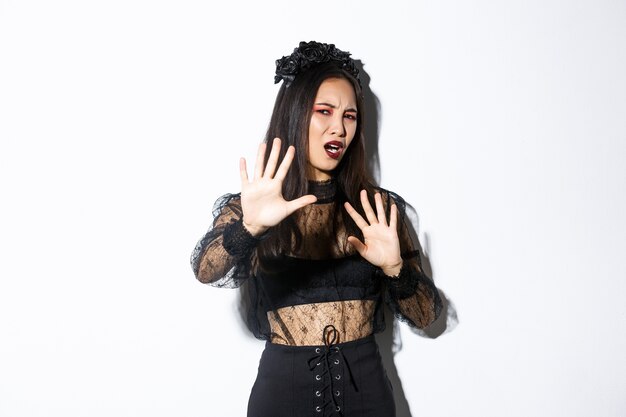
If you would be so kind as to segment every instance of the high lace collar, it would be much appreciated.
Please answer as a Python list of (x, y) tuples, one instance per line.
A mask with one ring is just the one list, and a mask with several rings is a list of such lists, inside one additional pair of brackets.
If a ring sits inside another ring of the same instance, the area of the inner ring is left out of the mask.
[(315, 204), (322, 204), (329, 203), (333, 201), (336, 195), (337, 189), (337, 185), (335, 179), (331, 177), (331, 179), (320, 181), (308, 180), (308, 193), (316, 196), (317, 200)]

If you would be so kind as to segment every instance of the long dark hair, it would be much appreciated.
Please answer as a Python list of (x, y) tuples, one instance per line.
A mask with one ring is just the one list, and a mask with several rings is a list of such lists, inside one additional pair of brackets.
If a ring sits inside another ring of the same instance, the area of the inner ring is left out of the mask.
[[(297, 75), (290, 85), (283, 83), (279, 90), (270, 122), (264, 142), (268, 144), (265, 156), (266, 164), (271, 150), (271, 144), (274, 138), (279, 137), (282, 141), (279, 161), (283, 160), (288, 146), (293, 145), (296, 150), (295, 158), (283, 183), (282, 191), (285, 199), (290, 200), (303, 196), (308, 193), (307, 166), (308, 135), (314, 101), (320, 86), (326, 79), (333, 78), (345, 79), (353, 86), (357, 103), (357, 126), (354, 137), (333, 175), (337, 185), (337, 190), (334, 225), (343, 222), (349, 235), (353, 235), (362, 239), (362, 234), (343, 207), (343, 202), (348, 201), (358, 210), (363, 213), (359, 195), (361, 189), (366, 189), (371, 198), (376, 187), (367, 170), (364, 140), (364, 109), (362, 89), (358, 81), (350, 74), (331, 62), (318, 65)], [(261, 257), (275, 257), (282, 254), (284, 248), (298, 250), (302, 237), (295, 223), (298, 210), (274, 228), (270, 234), (269, 238), (262, 242), (259, 248)]]

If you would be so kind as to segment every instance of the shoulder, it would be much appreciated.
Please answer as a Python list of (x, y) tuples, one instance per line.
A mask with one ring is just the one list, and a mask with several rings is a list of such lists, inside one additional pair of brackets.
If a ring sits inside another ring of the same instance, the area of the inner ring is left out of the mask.
[(391, 205), (395, 204), (398, 210), (399, 220), (399, 226), (402, 225), (406, 226), (411, 225), (410, 227), (417, 229), (419, 222), (419, 217), (416, 209), (397, 193), (393, 191), (380, 187), (375, 187), (375, 191), (381, 193), (386, 213), (389, 216)]
[(382, 187), (377, 186), (373, 188), (376, 192), (380, 193), (383, 199), (383, 203), (386, 207), (392, 205), (390, 204), (394, 204), (397, 206), (401, 213), (405, 211), (408, 204), (406, 202), (401, 196), (393, 191), (386, 189)]

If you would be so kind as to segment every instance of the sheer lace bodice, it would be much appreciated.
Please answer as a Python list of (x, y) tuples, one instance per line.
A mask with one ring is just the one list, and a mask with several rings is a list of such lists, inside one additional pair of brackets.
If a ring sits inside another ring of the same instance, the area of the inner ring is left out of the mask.
[(248, 307), (247, 319), (249, 327), (258, 338), (269, 340), (273, 343), (293, 345), (321, 345), (324, 326), (332, 324), (339, 332), (339, 342), (356, 340), (384, 329), (382, 302), (386, 302), (397, 317), (412, 326), (422, 328), (435, 320), (441, 309), (441, 301), (433, 282), (421, 272), (419, 253), (411, 241), (408, 226), (405, 222), (405, 205), (400, 197), (382, 189), (386, 208), (393, 199), (400, 210), (399, 232), (403, 261), (402, 271), (395, 277), (389, 277), (359, 256), (346, 242), (347, 235), (346, 228), (336, 210), (342, 210), (342, 202), (338, 201), (334, 181), (310, 184), (309, 191), (318, 197), (317, 203), (301, 209), (293, 218), (302, 239), (291, 238), (291, 247), (284, 248), (279, 256), (262, 255), (263, 240), (278, 232), (271, 229), (260, 240), (250, 235), (242, 225), (242, 211), (238, 194), (224, 196), (215, 203), (213, 226), (198, 243), (192, 255), (191, 262), (197, 278), (202, 282), (221, 287), (242, 287)]

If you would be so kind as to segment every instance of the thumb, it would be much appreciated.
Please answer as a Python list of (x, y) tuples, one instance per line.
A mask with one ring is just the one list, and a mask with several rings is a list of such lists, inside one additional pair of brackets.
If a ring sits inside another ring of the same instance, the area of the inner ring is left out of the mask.
[(363, 243), (357, 238), (353, 236), (348, 236), (348, 241), (363, 258), (366, 252), (367, 252), (367, 248), (365, 244)]
[(291, 201), (287, 202), (287, 215), (289, 215), (301, 208), (314, 203), (318, 199), (313, 195), (306, 195)]

